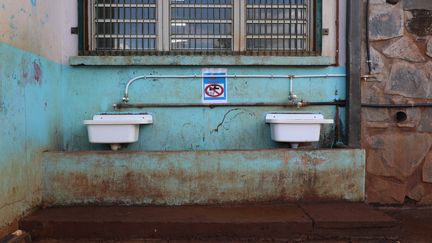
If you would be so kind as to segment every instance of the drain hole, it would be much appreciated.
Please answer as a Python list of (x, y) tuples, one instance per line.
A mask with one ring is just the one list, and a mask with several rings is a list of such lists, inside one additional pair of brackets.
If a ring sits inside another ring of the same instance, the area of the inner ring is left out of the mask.
[(403, 122), (407, 120), (407, 114), (405, 112), (401, 111), (400, 111), (396, 113), (396, 121), (399, 123)]
[(387, 0), (386, 2), (393, 5), (397, 4), (400, 0)]

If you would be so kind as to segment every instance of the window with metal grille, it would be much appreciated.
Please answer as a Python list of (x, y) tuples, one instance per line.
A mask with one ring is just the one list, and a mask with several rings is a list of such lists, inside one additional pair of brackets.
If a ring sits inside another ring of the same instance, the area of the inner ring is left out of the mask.
[(92, 23), (90, 25), (91, 39), (91, 49), (96, 51), (101, 50), (155, 50), (157, 34), (156, 30), (157, 20), (157, 7), (156, 0), (93, 0), (90, 6)]
[(118, 55), (125, 55), (129, 53), (136, 55), (153, 53), (173, 53), (206, 54), (214, 53), (249, 54), (316, 55), (320, 54), (320, 38), (321, 0), (81, 0), (82, 14), (83, 19), (81, 29), (81, 53), (85, 55), (113, 54)]
[(170, 13), (170, 24), (171, 28), (170, 35), (171, 50), (207, 50), (211, 51), (218, 50), (231, 50), (233, 39), (232, 31), (233, 23), (233, 7), (232, 0), (215, 0), (211, 1), (199, 0), (171, 0)]
[(312, 49), (310, 45), (312, 34), (312, 15), (313, 5), (311, 0), (275, 0), (271, 1), (253, 0), (247, 0), (246, 23), (246, 46), (247, 50), (294, 51), (308, 51)]

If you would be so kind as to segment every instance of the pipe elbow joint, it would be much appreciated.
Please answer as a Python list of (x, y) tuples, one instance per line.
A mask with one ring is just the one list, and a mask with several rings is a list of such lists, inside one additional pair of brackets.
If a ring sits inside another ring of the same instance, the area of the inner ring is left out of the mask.
[(129, 98), (126, 96), (125, 95), (122, 99), (123, 103), (128, 103), (129, 102)]

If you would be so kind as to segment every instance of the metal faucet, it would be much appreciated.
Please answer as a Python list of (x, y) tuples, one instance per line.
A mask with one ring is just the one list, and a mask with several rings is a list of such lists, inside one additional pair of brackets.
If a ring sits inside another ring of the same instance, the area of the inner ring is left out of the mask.
[(301, 99), (299, 102), (298, 99), (297, 95), (294, 94), (293, 87), (293, 79), (296, 77), (292, 75), (289, 77), (290, 81), (290, 86), (289, 97), (289, 101), (297, 107), (298, 109), (302, 107), (303, 104)]
[(147, 76), (138, 76), (134, 78), (133, 78), (128, 81), (124, 91), (124, 95), (122, 99), (123, 104), (124, 103), (128, 103), (129, 101), (128, 91), (131, 84), (136, 81), (140, 79), (147, 79)]

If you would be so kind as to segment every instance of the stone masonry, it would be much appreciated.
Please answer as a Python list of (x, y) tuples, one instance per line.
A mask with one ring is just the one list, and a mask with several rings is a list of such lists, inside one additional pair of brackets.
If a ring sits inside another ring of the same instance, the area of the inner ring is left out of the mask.
[[(432, 0), (402, 0), (395, 4), (388, 3), (384, 0), (371, 0), (369, 22), (370, 27), (369, 31), (372, 67), (369, 73), (375, 77), (362, 81), (362, 103), (397, 104), (432, 103)], [(432, 205), (432, 108), (410, 108), (406, 109), (386, 108), (381, 109), (369, 108), (363, 108), (362, 144), (367, 151), (367, 199), (368, 203), (391, 204), (415, 203), (419, 205)], [(368, 73), (366, 65), (364, 73)]]

